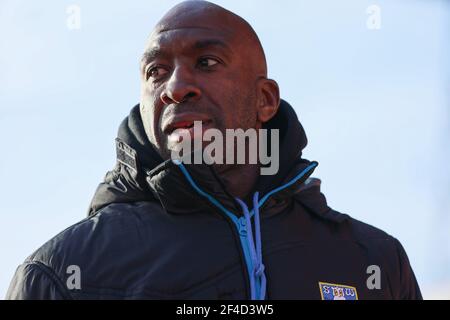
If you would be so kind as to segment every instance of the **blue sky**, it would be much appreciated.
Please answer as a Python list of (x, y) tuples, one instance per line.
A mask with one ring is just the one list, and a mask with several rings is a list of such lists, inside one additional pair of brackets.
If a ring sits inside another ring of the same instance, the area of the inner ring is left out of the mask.
[[(254, 27), (261, 39), (267, 55), (270, 77), (278, 81), (282, 96), (294, 106), (310, 140), (303, 156), (320, 163), (314, 175), (322, 179), (323, 191), (332, 207), (378, 227), (397, 237), (404, 245), (426, 297), (450, 296), (450, 49), (450, 2), (441, 0), (407, 0), (371, 1), (360, 0), (272, 1), (215, 1), (246, 18)], [(155, 23), (176, 1), (42, 1), (0, 0), (0, 133), (2, 140), (0, 163), (0, 245), (2, 257), (0, 267), (0, 298), (4, 295), (17, 265), (47, 240), (65, 228), (85, 217), (88, 204), (98, 183), (115, 162), (114, 138), (119, 124), (139, 98), (138, 61), (146, 39)], [(381, 30), (367, 29), (366, 8), (376, 4), (381, 10)], [(81, 10), (80, 29), (70, 30), (67, 26), (66, 8), (76, 4)]]

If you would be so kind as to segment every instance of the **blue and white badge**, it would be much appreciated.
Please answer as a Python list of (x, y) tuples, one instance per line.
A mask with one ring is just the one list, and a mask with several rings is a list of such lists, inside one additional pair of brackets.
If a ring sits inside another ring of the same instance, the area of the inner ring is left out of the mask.
[(358, 300), (357, 291), (355, 287), (345, 285), (328, 283), (323, 282), (319, 282), (320, 291), (322, 300)]

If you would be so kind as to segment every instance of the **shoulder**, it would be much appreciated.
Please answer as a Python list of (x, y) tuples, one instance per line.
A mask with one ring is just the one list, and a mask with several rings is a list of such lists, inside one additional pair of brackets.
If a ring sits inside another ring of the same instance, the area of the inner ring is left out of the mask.
[(329, 208), (328, 210), (319, 214), (314, 214), (318, 230), (321, 230), (331, 241), (339, 243), (352, 243), (356, 245), (355, 253), (362, 255), (367, 263), (367, 272), (376, 272), (373, 270), (377, 270), (383, 274), (385, 283), (389, 283), (389, 289), (393, 299), (422, 299), (421, 293), (415, 276), (406, 252), (399, 240), (386, 232), (376, 227), (358, 220), (348, 215)]
[(342, 213), (327, 206), (323, 206), (319, 211), (317, 208), (306, 208), (315, 229), (315, 233), (320, 237), (324, 237), (331, 240), (338, 241), (347, 241), (356, 243), (370, 252), (378, 252), (383, 255), (389, 257), (393, 257), (395, 252), (402, 246), (396, 238), (379, 228), (354, 218), (348, 214)]
[(67, 228), (52, 238), (48, 241), (25, 260), (30, 262), (37, 261), (50, 265), (58, 261), (65, 260), (65, 257), (71, 257), (75, 264), (77, 259), (84, 259), (87, 255), (94, 251), (98, 254), (103, 249), (108, 246), (115, 245), (120, 246), (120, 243), (129, 242), (138, 241), (138, 231), (144, 224), (151, 224), (153, 214), (162, 209), (160, 207), (150, 202), (137, 202), (135, 203), (117, 203), (108, 205), (94, 214)]
[(378, 242), (395, 243), (397, 240), (383, 230), (358, 220), (346, 214), (333, 209), (328, 205), (325, 195), (320, 191), (321, 183), (320, 179), (314, 178), (309, 178), (297, 191), (294, 198), (308, 214), (312, 222), (312, 227), (316, 229), (317, 233), (321, 236), (330, 236), (336, 239), (347, 240), (365, 243), (376, 243)]
[(71, 274), (79, 269), (88, 283), (90, 276), (95, 277), (109, 276), (117, 266), (116, 261), (122, 257), (124, 252), (128, 252), (133, 248), (140, 248), (143, 241), (151, 241), (143, 238), (148, 236), (148, 232), (141, 232), (142, 228), (152, 224), (156, 213), (163, 209), (151, 202), (137, 202), (135, 203), (124, 203), (110, 204), (92, 215), (67, 228), (49, 240), (26, 259), (17, 269), (8, 291), (7, 298), (12, 299), (66, 299), (71, 297), (71, 293), (67, 290), (66, 283)]

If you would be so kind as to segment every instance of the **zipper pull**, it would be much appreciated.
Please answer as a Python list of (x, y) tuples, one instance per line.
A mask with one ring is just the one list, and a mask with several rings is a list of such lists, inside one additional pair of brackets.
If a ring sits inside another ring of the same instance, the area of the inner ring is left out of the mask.
[(247, 237), (247, 225), (245, 217), (240, 217), (239, 220), (238, 231), (240, 236), (243, 237)]

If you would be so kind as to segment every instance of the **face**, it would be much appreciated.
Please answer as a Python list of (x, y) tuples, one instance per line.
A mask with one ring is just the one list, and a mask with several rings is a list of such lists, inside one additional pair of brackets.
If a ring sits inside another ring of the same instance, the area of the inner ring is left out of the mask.
[(164, 159), (170, 158), (170, 150), (178, 138), (173, 131), (179, 128), (189, 128), (196, 121), (202, 121), (203, 129), (215, 128), (224, 133), (226, 129), (244, 129), (260, 127), (257, 112), (257, 76), (252, 65), (252, 52), (239, 37), (239, 33), (224, 26), (220, 19), (210, 19), (206, 17), (202, 20), (202, 25), (197, 25), (194, 18), (174, 27), (156, 31), (151, 36), (141, 62), (141, 115), (148, 138)]

